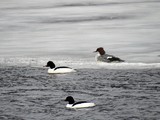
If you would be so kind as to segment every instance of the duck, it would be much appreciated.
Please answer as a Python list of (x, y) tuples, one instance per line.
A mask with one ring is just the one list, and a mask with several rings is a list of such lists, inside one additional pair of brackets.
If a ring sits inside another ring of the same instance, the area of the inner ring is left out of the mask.
[(44, 66), (47, 67), (51, 67), (48, 69), (48, 73), (58, 73), (56, 74), (61, 73), (65, 73), (76, 72), (76, 70), (69, 67), (64, 66), (56, 67), (54, 63), (52, 61), (48, 61), (47, 63), (48, 64)]
[(68, 105), (67, 103), (66, 108), (70, 108), (73, 109), (71, 108), (76, 109), (83, 108), (94, 107), (95, 105), (95, 103), (84, 101), (75, 102), (74, 98), (71, 96), (67, 96), (69, 97), (66, 97), (65, 101), (68, 101)]
[(110, 63), (114, 63), (115, 61), (115, 63), (120, 62), (125, 62), (125, 61), (119, 58), (112, 55), (106, 54), (105, 49), (104, 51), (103, 47), (100, 47), (96, 49), (97, 50), (93, 52), (98, 52), (98, 54), (96, 56), (96, 60), (98, 61)]

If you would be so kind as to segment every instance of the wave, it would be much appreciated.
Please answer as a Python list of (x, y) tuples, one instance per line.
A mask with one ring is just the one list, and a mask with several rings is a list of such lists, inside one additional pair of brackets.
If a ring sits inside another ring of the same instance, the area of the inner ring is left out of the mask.
[(149, 63), (137, 62), (133, 62), (115, 63), (111, 63), (97, 62), (93, 60), (90, 58), (83, 59), (79, 58), (57, 58), (55, 59), (47, 57), (36, 58), (24, 57), (25, 58), (19, 57), (11, 58), (0, 58), (0, 66), (22, 66), (37, 67), (41, 68), (42, 67), (50, 60), (54, 60), (55, 64), (58, 66), (68, 66), (72, 67), (76, 69), (90, 68), (97, 69), (138, 69), (155, 68), (160, 68), (160, 63)]
[(105, 68), (116, 69), (138, 69), (153, 68), (160, 68), (160, 63), (141, 63), (143, 62), (133, 63), (126, 62), (122, 63), (99, 63), (99, 65)]
[(91, 16), (86, 16), (72, 17), (68, 17), (64, 16), (60, 17), (47, 17), (43, 19), (37, 20), (36, 21), (36, 22), (39, 21), (39, 23), (49, 24), (53, 24), (57, 23), (55, 24), (61, 23), (59, 24), (66, 23), (74, 23), (89, 22), (99, 21), (114, 20), (119, 20), (132, 19), (138, 16), (133, 15), (125, 14), (127, 15), (122, 14), (124, 15), (117, 14), (113, 14), (109, 15), (103, 14), (105, 15)]

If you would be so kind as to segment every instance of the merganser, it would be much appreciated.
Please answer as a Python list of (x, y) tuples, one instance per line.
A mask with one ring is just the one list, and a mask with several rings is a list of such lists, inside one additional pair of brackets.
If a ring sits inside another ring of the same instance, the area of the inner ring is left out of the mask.
[(99, 49), (98, 47), (96, 51), (93, 52), (99, 52), (97, 56), (96, 57), (97, 62), (98, 61), (110, 63), (113, 62), (123, 62), (125, 61), (121, 59), (112, 55), (106, 54), (104, 49), (102, 48), (104, 47), (99, 47)]
[(69, 96), (64, 100), (69, 102), (70, 103), (65, 106), (68, 108), (72, 108), (76, 109), (81, 108), (94, 107), (95, 105), (95, 104), (90, 102), (84, 101), (75, 102), (75, 101), (72, 96)]
[(77, 71), (69, 67), (64, 66), (56, 67), (54, 63), (52, 61), (48, 61), (46, 66), (44, 67), (51, 67), (48, 69), (48, 73), (66, 73), (75, 72)]

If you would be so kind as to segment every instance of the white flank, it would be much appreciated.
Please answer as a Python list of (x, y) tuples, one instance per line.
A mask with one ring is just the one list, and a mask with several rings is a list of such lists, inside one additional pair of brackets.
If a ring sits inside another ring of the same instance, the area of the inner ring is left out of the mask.
[(94, 107), (96, 105), (93, 103), (80, 103), (82, 104), (77, 104), (73, 106), (72, 105), (74, 104), (67, 104), (66, 106), (67, 108), (71, 108), (76, 109), (81, 108)]
[(70, 68), (60, 68), (55, 70), (53, 69), (48, 69), (48, 73), (58, 73), (56, 74), (60, 73), (58, 74), (65, 73), (76, 72), (74, 69)]

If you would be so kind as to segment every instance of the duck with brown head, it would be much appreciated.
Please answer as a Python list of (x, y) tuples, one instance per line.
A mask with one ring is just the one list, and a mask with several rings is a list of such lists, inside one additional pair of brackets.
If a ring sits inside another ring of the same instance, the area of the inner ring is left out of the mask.
[(115, 62), (123, 62), (125, 61), (121, 59), (112, 55), (106, 54), (104, 49), (102, 48), (104, 47), (100, 47), (96, 49), (97, 50), (93, 52), (98, 52), (98, 56), (97, 54), (96, 59), (98, 61), (110, 63)]

